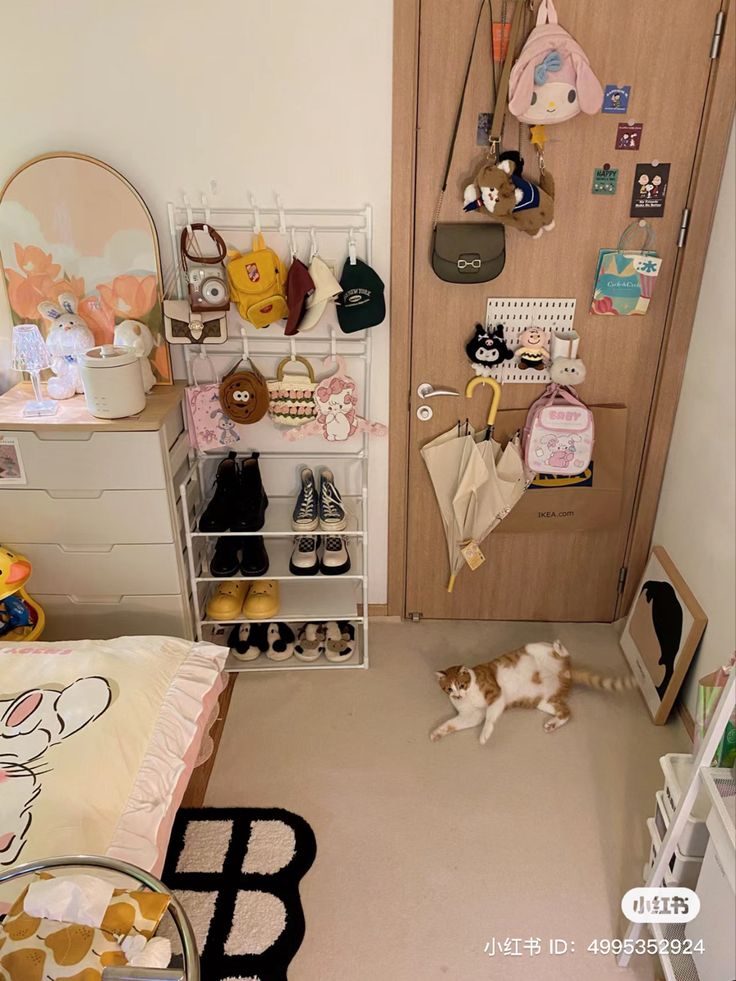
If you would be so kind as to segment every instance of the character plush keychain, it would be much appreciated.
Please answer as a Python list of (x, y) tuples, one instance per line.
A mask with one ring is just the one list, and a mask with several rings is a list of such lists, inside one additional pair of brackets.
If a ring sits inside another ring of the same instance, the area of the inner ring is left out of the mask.
[(304, 425), (283, 433), (284, 438), (293, 441), (309, 436), (320, 435), (327, 441), (344, 441), (361, 431), (374, 435), (383, 436), (387, 434), (387, 428), (383, 424), (370, 422), (357, 414), (356, 407), (358, 403), (357, 384), (347, 373), (345, 359), (338, 355), (328, 355), (323, 362), (325, 367), (336, 366), (334, 373), (319, 382), (314, 392), (314, 399), (317, 409), (317, 418)]
[(475, 332), (464, 348), (477, 377), (490, 377), (493, 369), (501, 367), (504, 361), (513, 360), (514, 354), (505, 341), (503, 324), (498, 324), (493, 328), (485, 327), (479, 323), (475, 325)]
[(537, 238), (554, 229), (554, 185), (551, 175), (544, 170), (543, 159), (540, 154), (540, 182), (538, 186), (523, 176), (524, 161), (517, 151), (507, 151), (501, 154), (497, 164), (490, 162), (485, 163), (476, 174), (474, 182), (466, 187), (464, 193), (464, 212), (474, 211), (483, 207), (500, 222)]

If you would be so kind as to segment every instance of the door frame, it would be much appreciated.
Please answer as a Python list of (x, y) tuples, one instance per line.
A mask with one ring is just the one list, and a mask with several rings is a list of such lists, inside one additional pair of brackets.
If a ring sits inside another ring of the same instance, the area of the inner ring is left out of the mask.
[[(696, 310), (707, 251), (736, 105), (736, 30), (733, 0), (723, 0), (720, 10), (726, 15), (719, 56), (711, 64), (704, 111), (686, 203), (691, 212), (686, 245), (678, 254), (655, 382), (624, 560), (627, 576), (616, 606), (616, 618), (628, 609), (648, 556)], [(408, 526), (408, 478), (410, 422), (409, 407), (411, 374), (415, 188), (418, 97), (419, 31), (421, 0), (394, 0), (393, 53), (390, 399), (388, 563), (387, 609), (390, 616), (405, 616)]]

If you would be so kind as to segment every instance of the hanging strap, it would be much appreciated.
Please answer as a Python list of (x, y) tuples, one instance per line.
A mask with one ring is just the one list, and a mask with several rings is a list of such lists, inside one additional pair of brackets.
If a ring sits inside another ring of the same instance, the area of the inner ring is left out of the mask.
[(619, 238), (618, 249), (620, 251), (626, 249), (626, 243), (630, 236), (640, 230), (644, 230), (645, 236), (641, 251), (653, 251), (655, 247), (655, 233), (651, 224), (645, 221), (641, 220), (630, 223)]
[[(472, 64), (483, 10), (487, 3), (490, 11), (490, 0), (481, 0), (473, 33), (473, 39), (469, 56), (466, 67), (462, 89), (454, 124), (440, 192), (440, 198), (437, 209), (438, 214), (442, 196), (446, 189), (460, 123), (469, 76)], [(492, 70), (492, 75), (495, 89), (495, 77)]]
[[(523, 18), (524, 0), (514, 0), (515, 8), (510, 31), (509, 42), (500, 80), (497, 89), (493, 64), (491, 69), (493, 93), (493, 111), (489, 137), (490, 152), (496, 155), (500, 144), (500, 138), (506, 106), (510, 73)], [(490, 0), (481, 0), (478, 10), (470, 53), (467, 63), (459, 102), (454, 123), (449, 149), (434, 217), (433, 226), (437, 225), (442, 202), (447, 185), (464, 104), (465, 97), (483, 10), (487, 4), (491, 22), (491, 40), (493, 36), (493, 16)]]
[(491, 130), (489, 136), (490, 151), (494, 159), (498, 158), (500, 147), (500, 140), (506, 108), (511, 70), (523, 22), (524, 12), (524, 0), (516, 0), (514, 13), (511, 26), (508, 48), (497, 90)]
[(553, 24), (558, 24), (558, 17), (553, 0), (542, 0), (538, 11), (537, 20), (537, 27), (542, 26), (548, 23)]

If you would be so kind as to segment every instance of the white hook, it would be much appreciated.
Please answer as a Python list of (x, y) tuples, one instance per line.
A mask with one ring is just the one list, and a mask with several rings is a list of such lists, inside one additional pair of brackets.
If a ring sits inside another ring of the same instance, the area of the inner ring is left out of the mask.
[(357, 261), (357, 247), (354, 235), (354, 230), (351, 226), (349, 233), (348, 244), (349, 259), (350, 265), (356, 265)]
[(290, 339), (290, 360), (295, 361), (297, 357), (296, 348), (296, 341), (293, 335)]
[(287, 232), (286, 223), (286, 218), (281, 196), (277, 193), (274, 200), (276, 200), (279, 218), (279, 233), (285, 236)]
[(289, 229), (290, 237), (290, 241), (291, 255), (292, 259), (296, 257), (297, 253), (297, 248), (296, 233), (293, 226)]
[(189, 198), (185, 191), (182, 195), (186, 211), (187, 217), (187, 229), (190, 237), (192, 233), (193, 216), (193, 212)]
[(211, 213), (209, 204), (207, 196), (204, 192), (201, 195), (201, 201), (205, 216), (206, 231), (208, 231), (211, 223)]
[(310, 237), (311, 245), (310, 262), (318, 253), (318, 246), (316, 234), (314, 227), (310, 227)]
[(260, 211), (256, 203), (255, 196), (251, 192), (250, 197), (251, 208), (252, 208), (254, 215), (254, 231), (257, 235), (261, 233), (261, 228)]
[(241, 329), (241, 334), (243, 346), (243, 360), (249, 360), (249, 346), (246, 328), (243, 326)]

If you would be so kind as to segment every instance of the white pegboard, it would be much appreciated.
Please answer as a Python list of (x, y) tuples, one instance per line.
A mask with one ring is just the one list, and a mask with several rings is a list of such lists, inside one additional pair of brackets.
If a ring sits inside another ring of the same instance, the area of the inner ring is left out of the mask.
[[(532, 325), (541, 329), (546, 334), (548, 346), (554, 331), (569, 333), (573, 332), (576, 298), (494, 298), (487, 300), (486, 326), (492, 328), (499, 323), (504, 324), (504, 338), (511, 351), (519, 347), (521, 334)], [(520, 370), (515, 360), (505, 362), (500, 366), (491, 370), (489, 375), (502, 383), (525, 383), (546, 384), (551, 381), (548, 370), (540, 371), (530, 369)]]

